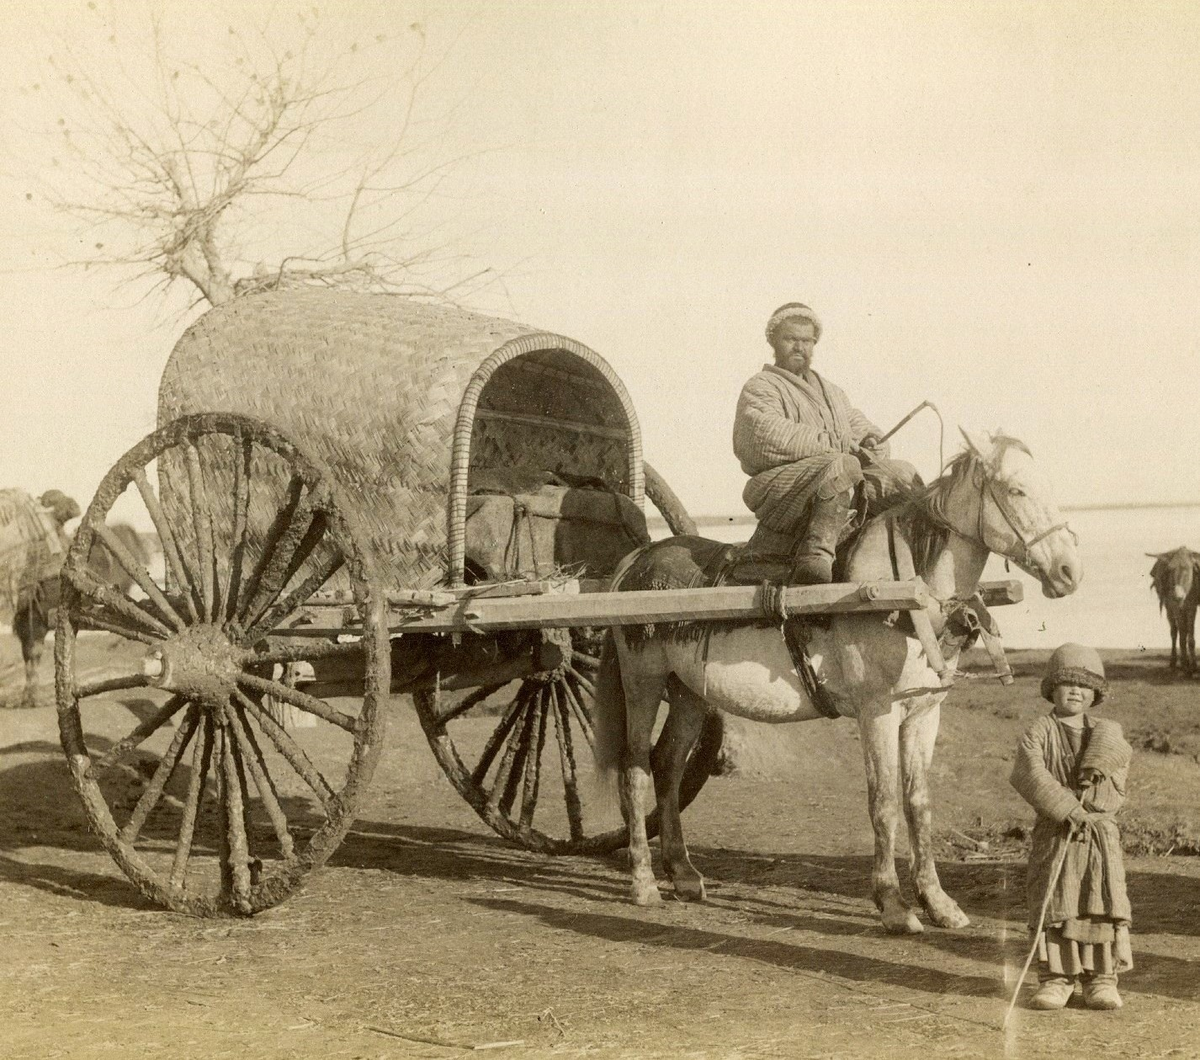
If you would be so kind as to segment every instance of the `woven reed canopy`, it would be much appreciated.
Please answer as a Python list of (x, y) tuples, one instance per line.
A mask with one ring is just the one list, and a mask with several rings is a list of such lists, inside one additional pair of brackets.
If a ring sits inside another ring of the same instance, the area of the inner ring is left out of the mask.
[(209, 311), (182, 336), (167, 362), (159, 392), (159, 425), (191, 412), (243, 413), (270, 423), (332, 470), (392, 589), (462, 582), (466, 501), (475, 474), (521, 466), (599, 482), (641, 504), (643, 491), (640, 429), (625, 387), (602, 357), (576, 341), (508, 321), (392, 296), (300, 289), (244, 298)]

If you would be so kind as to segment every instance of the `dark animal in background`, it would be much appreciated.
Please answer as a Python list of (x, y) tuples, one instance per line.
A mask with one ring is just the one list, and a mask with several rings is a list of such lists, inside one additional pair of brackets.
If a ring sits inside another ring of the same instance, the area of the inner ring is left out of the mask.
[[(60, 584), (58, 575), (43, 578), (21, 594), (13, 619), (12, 628), (21, 643), (25, 669), (25, 701), (28, 706), (36, 702), (37, 677), (43, 653), (45, 637), (54, 626), (56, 609), (60, 599)], [(96, 542), (88, 564), (96, 576), (122, 593), (126, 593), (135, 583), (102, 543)], [(142, 536), (132, 527), (122, 523), (112, 525), (113, 531), (133, 557), (143, 564), (149, 563), (150, 555)]]
[(1175, 669), (1178, 663), (1186, 673), (1194, 673), (1196, 668), (1195, 645), (1195, 618), (1200, 599), (1200, 553), (1181, 546), (1173, 551), (1145, 554), (1156, 560), (1150, 572), (1161, 610), (1166, 613), (1170, 629), (1171, 641), (1170, 668)]

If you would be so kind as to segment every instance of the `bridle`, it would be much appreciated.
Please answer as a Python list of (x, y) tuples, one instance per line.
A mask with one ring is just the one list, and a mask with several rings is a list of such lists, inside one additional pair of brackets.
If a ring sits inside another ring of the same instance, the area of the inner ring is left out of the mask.
[(1066, 520), (1050, 526), (1031, 538), (1027, 538), (1018, 525), (1009, 508), (1001, 499), (994, 488), (995, 483), (1002, 480), (998, 473), (989, 474), (986, 465), (977, 457), (973, 457), (974, 462), (973, 477), (977, 471), (980, 497), (976, 536), (981, 545), (992, 550), (986, 541), (984, 516), (987, 500), (990, 500), (1016, 539), (1017, 547), (1012, 555), (1007, 551), (996, 550), (1007, 559), (1011, 559), (1024, 569), (1036, 568), (1031, 553), (1034, 546), (1057, 531), (1064, 530), (1070, 534), (1073, 542), (1078, 543), (1078, 537)]
[[(1015, 562), (1023, 569), (1037, 571), (1031, 552), (1036, 545), (1054, 533), (1065, 529), (1078, 544), (1078, 537), (1066, 520), (1054, 524), (1031, 537), (1027, 537), (1018, 525), (1011, 511), (995, 490), (995, 484), (1004, 480), (997, 472), (989, 472), (988, 464), (973, 452), (968, 458), (972, 463), (972, 484), (977, 486), (980, 500), (976, 520), (976, 534), (972, 537), (962, 533), (946, 519), (942, 503), (943, 495), (939, 495), (929, 507), (929, 514), (950, 533), (974, 542)], [(986, 540), (985, 510), (989, 499), (1015, 538), (1017, 547), (1011, 552), (993, 548)]]

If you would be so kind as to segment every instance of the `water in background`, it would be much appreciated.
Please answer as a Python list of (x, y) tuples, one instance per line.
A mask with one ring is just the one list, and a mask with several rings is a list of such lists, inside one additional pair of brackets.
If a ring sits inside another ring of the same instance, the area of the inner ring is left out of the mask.
[[(1078, 535), (1085, 576), (1077, 593), (1060, 601), (1043, 598), (1039, 583), (1014, 567), (1006, 573), (1003, 561), (993, 556), (984, 572), (984, 579), (1018, 578), (1023, 584), (1026, 598), (1020, 603), (994, 609), (1008, 648), (1052, 648), (1069, 639), (1098, 647), (1168, 649), (1169, 633), (1165, 617), (1160, 615), (1148, 572), (1153, 562), (1145, 553), (1171, 550), (1181, 545), (1200, 551), (1200, 505), (1195, 506), (1083, 509), (1064, 513)], [(726, 542), (745, 541), (753, 530), (753, 523), (740, 517), (698, 520), (701, 535)]]

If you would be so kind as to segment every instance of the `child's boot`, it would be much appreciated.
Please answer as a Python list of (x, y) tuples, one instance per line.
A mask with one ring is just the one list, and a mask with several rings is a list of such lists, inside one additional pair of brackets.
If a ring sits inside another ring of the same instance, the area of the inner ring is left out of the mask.
[(1042, 979), (1039, 988), (1030, 1001), (1030, 1008), (1037, 1010), (1048, 1011), (1063, 1009), (1074, 992), (1074, 981), (1067, 977), (1059, 976)]
[(1113, 975), (1098, 975), (1089, 976), (1084, 982), (1084, 1000), (1087, 1008), (1097, 1010), (1113, 1010), (1120, 1009), (1123, 1005), (1123, 1001), (1117, 989), (1117, 977)]

